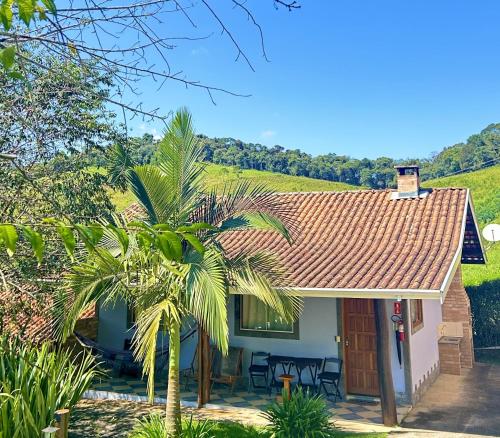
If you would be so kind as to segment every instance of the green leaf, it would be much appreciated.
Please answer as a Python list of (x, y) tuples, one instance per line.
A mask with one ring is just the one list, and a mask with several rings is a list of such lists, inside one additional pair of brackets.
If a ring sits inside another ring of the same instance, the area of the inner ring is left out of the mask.
[(177, 234), (169, 231), (166, 231), (159, 234), (158, 235), (155, 242), (157, 247), (168, 260), (180, 261), (182, 257), (182, 244), (181, 240)]
[(54, 1), (52, 0), (41, 0), (43, 5), (47, 8), (47, 10), (51, 12), (52, 14), (56, 15), (57, 11), (57, 9)]
[(25, 237), (30, 243), (36, 257), (38, 261), (38, 265), (40, 266), (43, 260), (44, 244), (43, 238), (42, 238), (41, 234), (29, 227), (23, 226), (23, 232)]
[(15, 251), (16, 245), (18, 239), (18, 235), (16, 229), (13, 225), (7, 224), (0, 224), (0, 244), (4, 244), (6, 248), (8, 256), (12, 257)]
[(12, 67), (14, 63), (16, 50), (15, 51), (15, 46), (10, 46), (5, 48), (0, 51), (0, 61), (5, 69), (8, 70)]
[(129, 245), (129, 238), (125, 230), (118, 228), (111, 224), (108, 224), (107, 227), (116, 237), (120, 244), (122, 257), (123, 256), (127, 253)]
[(157, 224), (153, 225), (153, 229), (163, 231), (173, 231), (172, 227), (170, 225), (163, 223), (159, 224)]
[(188, 233), (182, 233), (183, 236), (185, 240), (189, 242), (189, 243), (195, 250), (201, 254), (204, 254), (205, 250), (204, 246), (201, 242), (195, 235)]
[(16, 79), (20, 80), (24, 78), (24, 77), (21, 72), (17, 71), (12, 71), (8, 73), (8, 76), (14, 79)]
[(18, 10), (19, 16), (24, 23), (28, 26), (29, 26), (31, 20), (34, 14), (35, 10), (36, 2), (31, 0), (17, 0)]
[(103, 228), (99, 225), (86, 226), (77, 224), (75, 227), (78, 232), (79, 236), (83, 242), (88, 251), (90, 252), (94, 251), (95, 247), (99, 242), (103, 236), (104, 232)]
[(136, 236), (138, 244), (139, 244), (140, 248), (144, 250), (148, 250), (153, 242), (155, 240), (154, 239), (150, 233), (143, 231), (139, 232), (138, 232)]
[(13, 0), (3, 0), (0, 7), (0, 18), (4, 27), (6, 31), (10, 30), (10, 29), (12, 25), (13, 13), (12, 8), (13, 4)]
[(177, 229), (177, 231), (181, 232), (185, 232), (194, 233), (198, 231), (205, 230), (214, 230), (217, 228), (205, 222), (200, 222), (198, 223), (194, 223), (190, 225), (186, 226), (182, 226)]
[(74, 236), (72, 228), (65, 225), (65, 224), (61, 224), (56, 227), (57, 231), (62, 239), (67, 253), (69, 257), (73, 260), (75, 258), (73, 257), (76, 244), (75, 236)]

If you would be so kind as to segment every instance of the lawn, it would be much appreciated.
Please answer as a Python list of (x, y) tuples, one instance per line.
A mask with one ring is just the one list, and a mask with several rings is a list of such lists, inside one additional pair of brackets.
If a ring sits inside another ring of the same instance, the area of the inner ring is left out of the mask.
[[(71, 415), (69, 437), (74, 438), (124, 438), (128, 436), (136, 420), (145, 416), (154, 411), (163, 412), (164, 406), (151, 406), (145, 403), (137, 403), (122, 401), (82, 400)], [(198, 410), (183, 408), (184, 418), (188, 418), (192, 415), (195, 420), (200, 421), (216, 417), (225, 420), (216, 423), (214, 430), (216, 438), (252, 438), (256, 437), (265, 438), (269, 436), (262, 425), (263, 421), (260, 417), (253, 420), (260, 425), (252, 426), (252, 416), (243, 410), (239, 411)], [(384, 438), (388, 435), (384, 433), (354, 433), (346, 431), (339, 431), (337, 435), (341, 438)], [(231, 421), (238, 418), (238, 422)]]

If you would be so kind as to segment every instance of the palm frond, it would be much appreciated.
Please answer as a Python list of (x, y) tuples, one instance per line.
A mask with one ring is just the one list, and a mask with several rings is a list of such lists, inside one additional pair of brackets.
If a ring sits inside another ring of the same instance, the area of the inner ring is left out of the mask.
[(175, 321), (180, 324), (181, 320), (181, 316), (175, 302), (168, 297), (155, 304), (144, 308), (139, 308), (136, 324), (136, 331), (133, 337), (133, 345), (134, 355), (136, 359), (142, 362), (143, 366), (143, 374), (148, 376), (147, 386), (149, 399), (152, 402), (154, 398), (154, 388), (155, 366), (157, 347), (158, 334), (165, 330), (164, 320), (168, 326), (169, 321)]
[(123, 145), (118, 143), (112, 148), (109, 163), (107, 167), (108, 175), (108, 180), (112, 185), (116, 185), (124, 189), (125, 187), (129, 172), (135, 165), (135, 163), (130, 155)]
[(75, 265), (65, 277), (67, 287), (61, 291), (54, 301), (55, 327), (58, 337), (65, 340), (73, 331), (75, 325), (82, 312), (86, 310), (90, 304), (103, 298), (104, 302), (115, 300), (120, 296), (126, 294), (125, 289), (128, 282), (128, 274), (123, 268), (121, 261), (113, 256), (110, 252), (102, 248), (98, 248), (95, 253), (89, 261)]
[(227, 352), (228, 348), (227, 295), (227, 291), (226, 272), (223, 259), (219, 253), (213, 249), (208, 249), (203, 255), (193, 250), (185, 260), (189, 264), (188, 273), (186, 278), (185, 291), (186, 306), (189, 311), (207, 332), (212, 340), (214, 340), (223, 353)]
[(170, 189), (170, 195), (176, 204), (176, 226), (184, 224), (188, 219), (193, 207), (196, 203), (201, 192), (201, 176), (204, 171), (204, 166), (201, 162), (203, 155), (203, 145), (194, 132), (191, 115), (186, 108), (181, 108), (176, 114), (168, 126), (165, 136), (158, 148), (156, 155), (156, 163), (169, 181)]
[(292, 322), (296, 320), (301, 313), (303, 304), (301, 299), (291, 288), (287, 287), (288, 282), (286, 271), (281, 268), (279, 262), (273, 255), (261, 252), (250, 255), (242, 254), (230, 260), (227, 260), (231, 285), (238, 293), (253, 295), (279, 314), (285, 321)]
[(290, 203), (285, 202), (275, 192), (271, 191), (260, 185), (252, 186), (250, 182), (246, 181), (235, 184), (230, 184), (225, 186), (221, 195), (213, 191), (202, 199), (197, 209), (193, 214), (193, 220), (208, 223), (219, 228), (218, 234), (239, 229), (251, 228), (272, 230), (281, 234), (290, 243), (298, 233), (298, 224), (296, 216), (296, 208)]

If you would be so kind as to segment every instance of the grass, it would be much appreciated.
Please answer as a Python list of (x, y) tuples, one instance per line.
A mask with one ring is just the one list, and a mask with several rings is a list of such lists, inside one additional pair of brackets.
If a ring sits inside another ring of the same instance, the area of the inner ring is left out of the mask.
[[(361, 189), (361, 187), (348, 184), (310, 178), (299, 176), (294, 176), (265, 171), (251, 170), (243, 170), (236, 167), (208, 164), (207, 167), (207, 176), (208, 186), (211, 188), (223, 187), (224, 184), (233, 183), (240, 181), (248, 181), (254, 185), (262, 184), (270, 188), (279, 192), (297, 192), (320, 191), (334, 191), (357, 190)], [(114, 192), (111, 195), (118, 211), (121, 211), (134, 202), (134, 196), (129, 192), (124, 193)]]
[[(478, 221), (481, 229), (488, 223), (500, 223), (500, 167), (499, 165), (473, 172), (426, 181), (423, 185), (429, 187), (466, 187), (471, 190), (473, 203)], [(488, 248), (487, 253), (487, 265), (463, 265), (463, 276), (465, 286), (478, 286), (486, 282), (490, 282), (500, 280), (500, 243), (492, 244), (484, 242), (485, 247)]]

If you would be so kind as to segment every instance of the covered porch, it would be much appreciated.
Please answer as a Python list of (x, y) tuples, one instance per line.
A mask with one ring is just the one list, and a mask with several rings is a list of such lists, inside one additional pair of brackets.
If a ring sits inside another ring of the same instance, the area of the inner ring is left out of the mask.
[[(242, 416), (255, 418), (261, 421), (260, 414), (271, 403), (276, 399), (276, 394), (269, 395), (266, 391), (253, 390), (249, 392), (242, 384), (233, 393), (228, 387), (216, 385), (212, 390), (210, 402), (204, 406), (208, 408), (225, 411), (238, 411)], [(125, 400), (137, 402), (147, 402), (146, 382), (138, 378), (124, 377), (111, 377), (95, 382), (87, 393), (85, 398), (116, 400)], [(333, 422), (355, 422), (375, 425), (382, 425), (381, 407), (379, 401), (347, 400), (339, 400), (335, 403), (327, 399), (328, 408)], [(198, 398), (197, 385), (193, 383), (187, 391), (183, 386), (181, 393), (181, 404), (186, 407), (196, 407)], [(166, 403), (166, 378), (158, 378), (155, 385), (155, 403)], [(401, 421), (409, 411), (409, 406), (399, 406), (398, 411), (398, 420)]]

